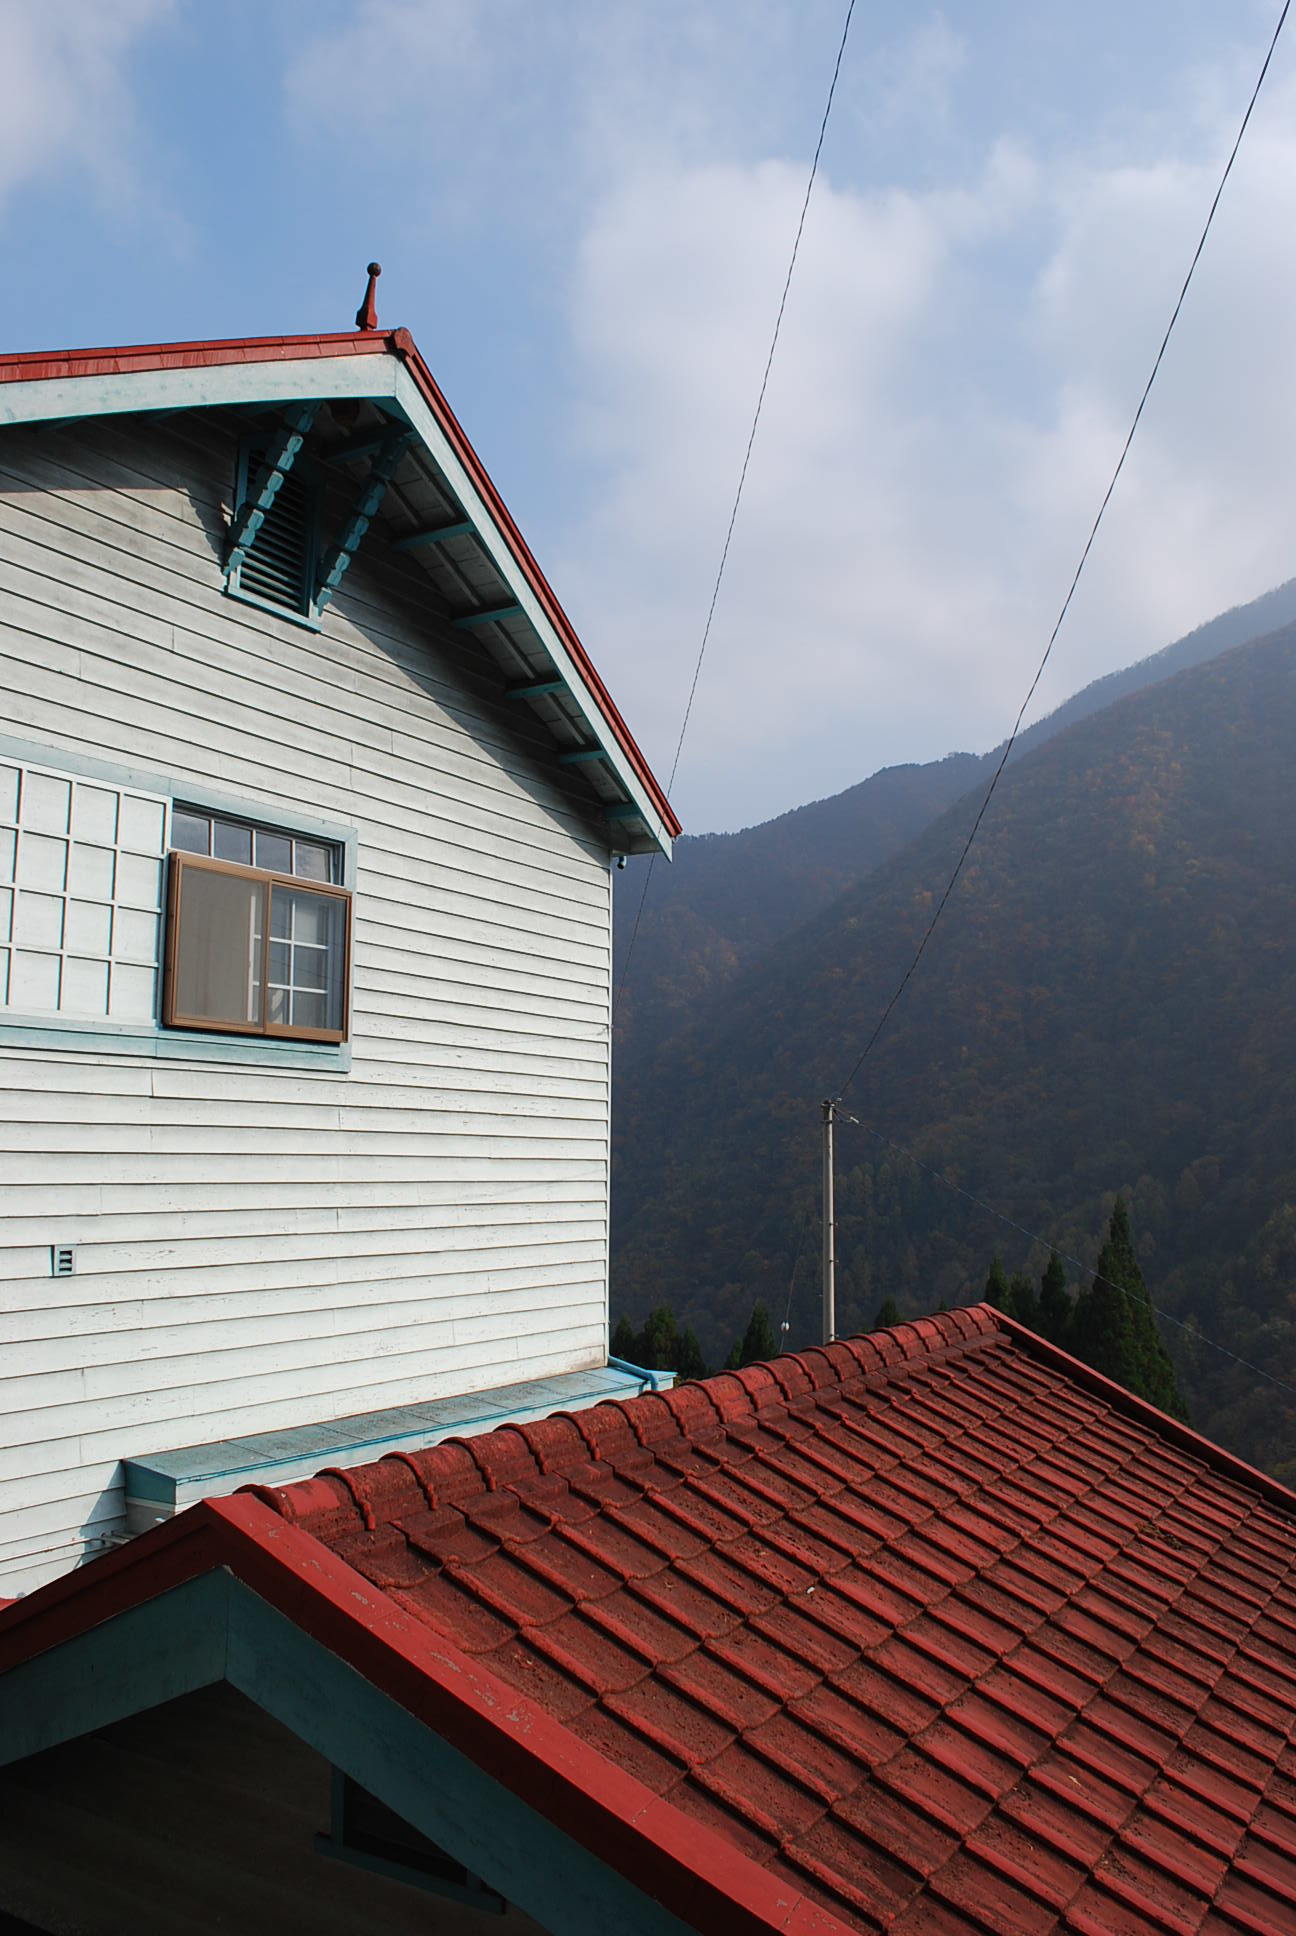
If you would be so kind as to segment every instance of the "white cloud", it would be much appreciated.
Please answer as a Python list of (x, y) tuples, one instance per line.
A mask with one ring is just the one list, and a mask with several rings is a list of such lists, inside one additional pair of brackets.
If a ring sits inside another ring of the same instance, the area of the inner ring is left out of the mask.
[[(732, 825), (850, 783), (882, 762), (992, 745), (1009, 723), (1040, 653), (1117, 454), (1205, 214), (1231, 130), (1216, 125), (1192, 157), (1103, 165), (1072, 154), (1041, 163), (1001, 146), (964, 190), (861, 192), (820, 178), (676, 793), (693, 826)], [(669, 766), (804, 180), (800, 167), (763, 163), (647, 172), (612, 185), (591, 218), (574, 274), (571, 315), (586, 374), (580, 429), (600, 490), (560, 570), (656, 763)], [(1284, 372), (1296, 303), (1296, 271), (1278, 243), (1296, 214), (1296, 139), (1289, 134), (1292, 90), (1274, 88), (1238, 170), (1040, 701), (1044, 706), (1296, 571), (1287, 483), (1296, 399)]]
[(141, 35), (170, 16), (173, 0), (0, 0), (0, 205), (20, 187), (52, 171), (73, 169), (87, 176), (95, 193), (120, 194), (129, 180), (133, 109), (124, 75), (125, 64)]
[[(1043, 647), (1164, 327), (1262, 49), (1258, 8), (1223, 22), (1205, 0), (1188, 9), (1173, 63), (1145, 64), (1159, 37), (1136, 10), (1099, 0), (1098, 15), (920, 13), (895, 0), (856, 20), (676, 792), (690, 826), (733, 825), (849, 784), (882, 763), (992, 745), (1010, 722)], [(555, 581), (655, 765), (668, 770), (731, 504), (842, 16), (838, 0), (529, 5), (529, 0), (335, 0), (289, 76), (302, 140), (327, 139), (326, 100), (378, 101), (365, 138), (386, 181), (494, 267), (500, 300), (517, 304), (517, 343), (543, 324), (544, 350), (526, 377), (542, 383), (553, 454), (554, 497), (527, 512)], [(1267, 87), (1157, 390), (1046, 682), (1043, 705), (1293, 573), (1286, 494), (1295, 402), (1285, 377), (1296, 284), (1282, 241), (1296, 212), (1295, 92), (1279, 62)], [(529, 399), (513, 404), (520, 435), (537, 427)]]

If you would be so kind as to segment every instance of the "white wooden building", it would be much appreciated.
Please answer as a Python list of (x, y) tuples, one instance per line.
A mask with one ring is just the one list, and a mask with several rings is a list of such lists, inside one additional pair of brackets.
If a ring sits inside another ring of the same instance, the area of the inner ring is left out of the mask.
[(24, 1592), (189, 1499), (600, 1397), (639, 1384), (607, 1365), (610, 868), (618, 854), (669, 849), (677, 821), (409, 336), (362, 329), (342, 335), (14, 357), (0, 362), (0, 1597)]

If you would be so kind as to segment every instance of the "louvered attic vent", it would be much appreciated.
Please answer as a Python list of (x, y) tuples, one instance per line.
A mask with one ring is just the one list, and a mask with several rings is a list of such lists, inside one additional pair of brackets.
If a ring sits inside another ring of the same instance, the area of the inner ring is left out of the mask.
[[(302, 616), (311, 614), (317, 558), (318, 481), (309, 464), (300, 459), (286, 474), (259, 526), (230, 575), (229, 589), (257, 602)], [(236, 493), (235, 518), (264, 475), (266, 451), (252, 444), (241, 451)]]

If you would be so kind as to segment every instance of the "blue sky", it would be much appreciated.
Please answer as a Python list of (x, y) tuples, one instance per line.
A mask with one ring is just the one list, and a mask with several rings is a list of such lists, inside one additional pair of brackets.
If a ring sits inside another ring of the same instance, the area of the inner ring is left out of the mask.
[[(38, 0), (0, 0), (0, 325), (6, 349), (347, 328), (372, 254), (384, 261), (379, 318), (410, 327), (500, 485), (653, 762), (668, 771), (840, 26), (837, 0)], [(1095, 0), (1085, 9), (985, 0), (944, 8), (860, 1), (675, 800), (693, 831), (742, 825), (850, 784), (883, 764), (989, 746), (1005, 731), (1040, 652), (1117, 451), (1277, 14), (1277, 0)], [(1296, 395), (1288, 372), (1296, 315), (1296, 37), (1281, 46), (1181, 327), (1038, 709), (1296, 572)]]

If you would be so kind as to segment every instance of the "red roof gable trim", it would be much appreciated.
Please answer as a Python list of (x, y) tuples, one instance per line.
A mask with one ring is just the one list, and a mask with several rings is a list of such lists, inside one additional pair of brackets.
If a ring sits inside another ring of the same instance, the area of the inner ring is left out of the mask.
[(523, 575), (569, 653), (589, 693), (672, 838), (681, 832), (680, 822), (486, 470), (406, 329), (384, 332), (344, 332), (336, 334), (26, 353), (0, 358), (0, 383), (41, 381), (226, 365), (356, 355), (393, 355), (406, 368), (494, 517)]

